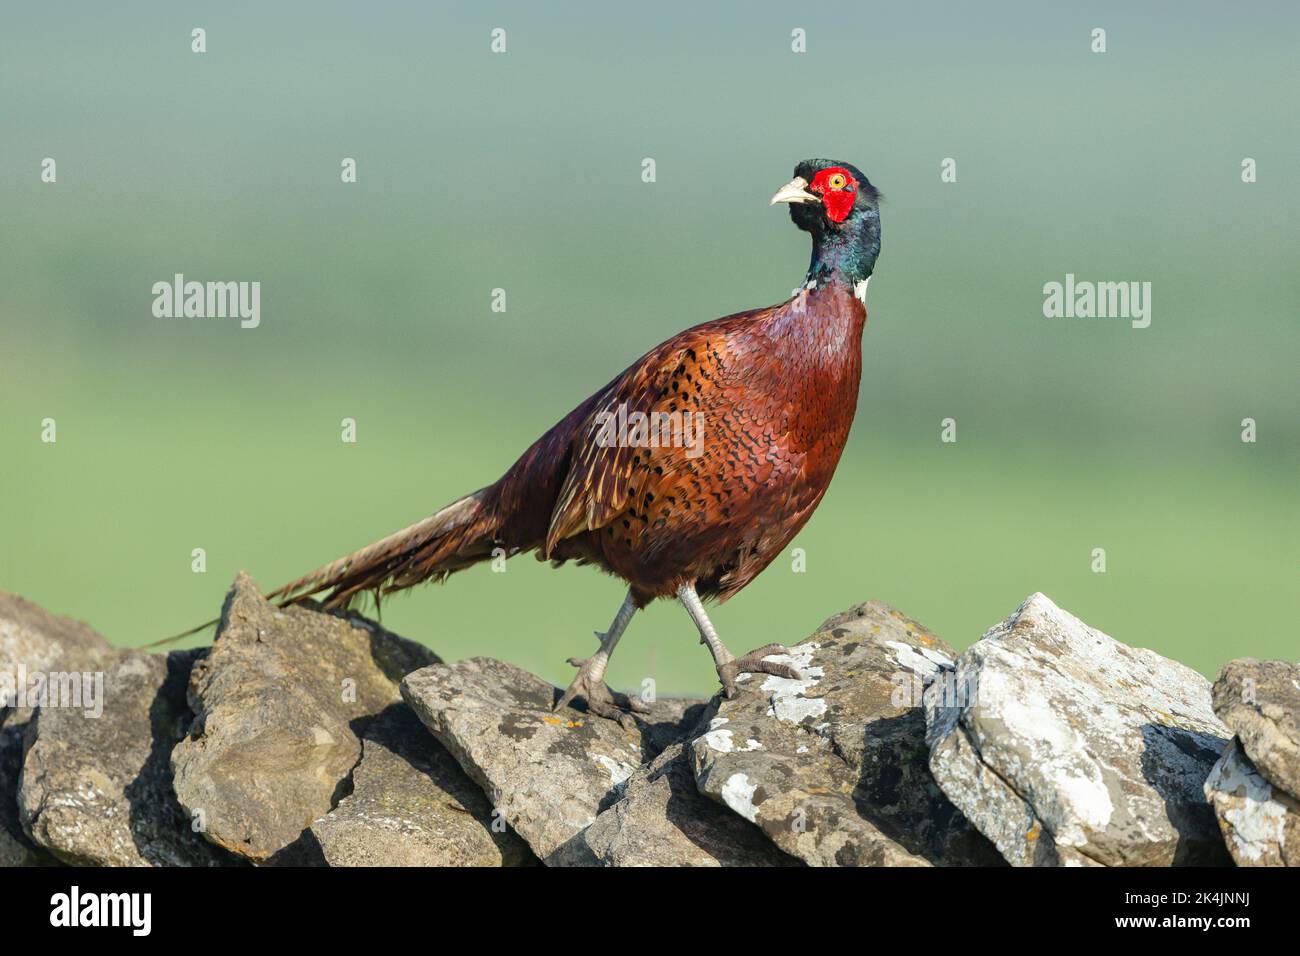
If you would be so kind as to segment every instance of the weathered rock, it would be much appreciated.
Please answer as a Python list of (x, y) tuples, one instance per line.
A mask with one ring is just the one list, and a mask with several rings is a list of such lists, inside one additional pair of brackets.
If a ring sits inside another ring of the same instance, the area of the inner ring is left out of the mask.
[(756, 827), (698, 792), (687, 746), (680, 742), (673, 744), (650, 763), (636, 770), (626, 783), (622, 798), (598, 815), (582, 837), (597, 859), (608, 866), (689, 866), (693, 867), (798, 865), (798, 861), (777, 849)]
[(352, 775), (353, 790), (333, 811), (313, 823), (310, 829), (330, 866), (509, 866), (534, 864), (538, 862), (520, 838), (509, 831), (493, 833), (490, 805), (478, 787), (470, 781), (453, 758), (427, 731), (405, 704), (394, 704), (368, 725), (362, 735), (362, 757)]
[(955, 674), (934, 683), (925, 693), (932, 771), (945, 792), (1014, 865), (1150, 865), (1222, 863), (1228, 861), (1213, 813), (1201, 789), (1229, 734), (1211, 711), (1209, 682), (1193, 670), (1145, 649), (1131, 648), (1090, 627), (1040, 594), (1031, 595), (1014, 613), (959, 656)]
[(5, 722), (10, 712), (0, 710), (0, 867), (36, 866), (54, 863), (55, 859), (29, 839), (22, 828), (17, 802), (23, 752), (23, 740), (27, 722)]
[(95, 663), (116, 657), (117, 651), (106, 639), (82, 622), (53, 614), (19, 596), (0, 591), (0, 673), (6, 680), (0, 682), (0, 708), (16, 706), (13, 696), (19, 670), (31, 674), (91, 669)]
[(1227, 848), (1239, 866), (1300, 866), (1300, 802), (1283, 791), (1276, 789), (1261, 775), (1242, 751), (1239, 741), (1234, 739), (1214, 766), (1204, 786), (1204, 793), (1214, 808)]
[(227, 856), (203, 840), (175, 799), (168, 755), (192, 717), (186, 704), (185, 689), (192, 663), (203, 651), (177, 651), (164, 656), (125, 650), (104, 668), (101, 685), (93, 695), (85, 688), (81, 706), (43, 704), (29, 724), (19, 794), (19, 813), (29, 837), (62, 861), (76, 865), (121, 866), (169, 865), (219, 865), (230, 862)]
[(995, 849), (965, 821), (932, 780), (928, 765), (921, 697), (923, 687), (952, 662), (953, 650), (922, 626), (881, 602), (869, 602), (829, 619), (809, 640), (791, 649), (789, 659), (807, 678), (799, 681), (761, 674), (743, 678), (735, 700), (722, 700), (708, 730), (692, 742), (691, 750), (698, 787), (759, 827), (780, 849), (815, 866), (1000, 864)]
[[(646, 726), (675, 724), (684, 709), (680, 703), (658, 701), (635, 731), (626, 731), (616, 723), (570, 707), (555, 713), (550, 709), (561, 693), (552, 684), (509, 664), (489, 658), (476, 658), (432, 666), (408, 675), (402, 683), (403, 697), (434, 736), (451, 752), (467, 774), (484, 790), (495, 809), (547, 865), (594, 865), (597, 861), (580, 836), (601, 810), (622, 795), (623, 784), (642, 763), (654, 755), (653, 743), (666, 735), (646, 730)], [(698, 719), (698, 710), (686, 716), (687, 725)]]
[(648, 714), (638, 721), (638, 729), (641, 736), (642, 750), (648, 760), (655, 758), (673, 744), (682, 741), (695, 732), (710, 707), (710, 701), (704, 699), (682, 698), (664, 698), (656, 701)]
[(1293, 798), (1300, 799), (1300, 665), (1281, 661), (1262, 661), (1244, 658), (1229, 662), (1222, 670), (1213, 688), (1213, 704), (1216, 714), (1239, 739), (1247, 757), (1261, 775), (1274, 786), (1286, 792)]
[(50, 688), (63, 687), (64, 673), (98, 671), (118, 653), (107, 640), (82, 622), (49, 613), (41, 607), (18, 596), (0, 590), (0, 866), (46, 865), (55, 862), (53, 857), (33, 843), (22, 829), (17, 804), (25, 731), (34, 711)]
[(171, 756), (177, 797), (189, 813), (201, 815), (208, 840), (253, 861), (321, 861), (304, 832), (316, 820), (332, 811), (362, 753), (359, 733), (365, 722), (399, 700), (398, 681), (409, 671), (438, 660), (430, 650), (388, 632), (358, 615), (339, 616), (304, 607), (279, 609), (263, 599), (254, 581), (241, 573), (229, 593), (211, 653), (196, 665), (190, 680), (189, 703), (197, 716), (187, 737), (177, 744)]

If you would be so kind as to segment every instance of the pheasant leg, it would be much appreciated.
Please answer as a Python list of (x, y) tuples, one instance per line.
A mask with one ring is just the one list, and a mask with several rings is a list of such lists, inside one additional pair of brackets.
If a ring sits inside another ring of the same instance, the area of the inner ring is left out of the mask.
[(789, 664), (767, 660), (768, 655), (790, 654), (788, 648), (779, 644), (770, 644), (750, 652), (736, 659), (722, 642), (713, 626), (693, 585), (685, 584), (676, 593), (699, 630), (701, 642), (707, 645), (713, 657), (725, 698), (732, 699), (736, 692), (736, 679), (740, 673), (764, 673), (796, 680), (804, 679), (802, 673)]
[(636, 608), (630, 591), (606, 633), (594, 632), (600, 643), (598, 650), (587, 659), (569, 658), (567, 662), (578, 668), (578, 673), (552, 709), (558, 710), (570, 704), (576, 696), (580, 696), (585, 700), (588, 712), (616, 721), (627, 730), (636, 727), (631, 713), (645, 713), (650, 709), (639, 699), (611, 690), (604, 682), (604, 675), (610, 656), (635, 612)]

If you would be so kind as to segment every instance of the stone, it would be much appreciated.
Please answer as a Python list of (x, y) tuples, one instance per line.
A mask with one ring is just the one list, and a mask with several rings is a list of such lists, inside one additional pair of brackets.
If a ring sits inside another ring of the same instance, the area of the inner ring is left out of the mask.
[(54, 858), (30, 839), (23, 830), (17, 802), (23, 755), (23, 743), (27, 722), (7, 722), (8, 711), (0, 711), (0, 867), (12, 867), (50, 865), (56, 862)]
[(547, 865), (594, 865), (598, 862), (581, 837), (600, 812), (622, 795), (624, 785), (643, 762), (655, 756), (655, 743), (672, 737), (662, 725), (692, 724), (703, 707), (662, 700), (652, 704), (650, 714), (638, 718), (636, 730), (625, 730), (616, 722), (569, 707), (555, 713), (550, 709), (562, 692), (551, 684), (510, 664), (489, 658), (472, 658), (452, 664), (437, 664), (409, 674), (402, 683), (402, 695), (421, 721), (487, 795), (493, 807)]
[(1238, 866), (1300, 866), (1300, 802), (1285, 792), (1274, 788), (1258, 771), (1243, 751), (1239, 741), (1234, 739), (1214, 766), (1204, 786), (1205, 795), (1213, 807), (1228, 850)]
[(451, 755), (428, 733), (415, 715), (403, 704), (393, 704), (369, 724), (362, 735), (362, 758), (352, 774), (352, 791), (330, 813), (312, 823), (311, 830), (329, 866), (497, 866), (532, 865), (538, 862), (522, 841), (510, 831), (493, 833), (490, 804), (476, 785), (469, 780)]
[[(55, 615), (19, 596), (0, 591), (0, 675), (5, 675), (12, 684), (21, 668), (29, 674), (92, 669), (95, 663), (115, 657), (118, 652), (107, 640), (85, 624), (71, 618)], [(15, 706), (12, 687), (0, 682), (0, 709)]]
[(955, 673), (930, 685), (925, 697), (931, 770), (946, 794), (1014, 865), (1203, 865), (1229, 862), (1213, 812), (1201, 788), (1227, 743), (1228, 731), (1211, 710), (1209, 681), (1191, 669), (1146, 649), (1129, 647), (1096, 630), (1037, 592), (957, 658)]
[(1300, 665), (1281, 661), (1262, 661), (1244, 658), (1229, 662), (1222, 670), (1213, 688), (1213, 704), (1216, 714), (1236, 736), (1250, 761), (1262, 776), (1295, 799), (1300, 799)]
[(721, 700), (708, 728), (690, 747), (698, 788), (757, 826), (784, 852), (815, 866), (998, 865), (1002, 861), (992, 846), (966, 821), (939, 788), (929, 772), (921, 698), (925, 686), (951, 664), (955, 652), (929, 630), (884, 603), (872, 601), (831, 618), (805, 642), (772, 659), (794, 664), (806, 679), (794, 680), (763, 674), (742, 676), (734, 700)]
[(227, 864), (230, 858), (199, 836), (175, 798), (168, 754), (192, 718), (186, 703), (185, 689), (192, 664), (204, 651), (177, 651), (163, 656), (126, 650), (105, 666), (94, 707), (86, 696), (81, 707), (43, 703), (29, 724), (17, 806), (24, 828), (33, 841), (67, 864), (99, 866), (198, 866)]
[(255, 583), (241, 572), (230, 590), (211, 652), (193, 668), (188, 697), (196, 716), (188, 735), (176, 744), (171, 756), (177, 796), (187, 812), (202, 818), (206, 839), (253, 862), (318, 863), (324, 862), (307, 831), (313, 822), (328, 814), (346, 793), (350, 774), (362, 756), (361, 736), (366, 722), (400, 700), (398, 686), (403, 674), (439, 660), (430, 650), (393, 634), (358, 615), (326, 613), (308, 605), (280, 609), (264, 599)]
[(651, 762), (635, 771), (627, 781), (622, 798), (598, 815), (595, 821), (584, 833), (584, 840), (597, 859), (607, 866), (683, 866), (696, 867), (800, 865), (798, 861), (782, 852), (752, 824), (697, 792), (689, 751), (685, 744), (677, 741)]
[[(118, 653), (107, 640), (81, 621), (56, 615), (18, 596), (0, 590), (0, 866), (51, 865), (57, 860), (38, 846), (23, 831), (17, 804), (26, 728), (34, 713), (36, 701), (27, 700), (30, 691), (39, 691), (39, 680), (47, 686), (60, 687), (62, 673), (102, 670), (103, 662)], [(45, 679), (54, 676), (53, 686)]]
[(452, 664), (356, 614), (273, 606), (242, 573), (227, 596), (214, 647), (159, 655), (115, 648), (87, 626), (0, 591), (0, 866), (91, 865), (569, 866), (1036, 865), (1300, 865), (1300, 665), (1277, 661), (1232, 660), (1214, 685), (1179, 663), (1118, 643), (1036, 593), (960, 656), (921, 624), (873, 601), (834, 616), (781, 659), (803, 671), (801, 680), (741, 674), (735, 700), (659, 700), (628, 729), (576, 706), (553, 712), (560, 688), (499, 660), (477, 658)]

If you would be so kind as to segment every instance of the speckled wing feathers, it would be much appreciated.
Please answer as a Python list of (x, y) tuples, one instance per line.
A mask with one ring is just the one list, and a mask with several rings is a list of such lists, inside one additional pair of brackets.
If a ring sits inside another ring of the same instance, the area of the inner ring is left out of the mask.
[(601, 528), (625, 509), (628, 501), (632, 462), (637, 450), (625, 442), (602, 443), (601, 434), (604, 429), (602, 414), (618, 416), (621, 405), (629, 413), (652, 414), (691, 343), (690, 332), (676, 337), (645, 356), (604, 393), (578, 429), (573, 448), (572, 463), (554, 507), (543, 551), (548, 558), (559, 541), (579, 533)]

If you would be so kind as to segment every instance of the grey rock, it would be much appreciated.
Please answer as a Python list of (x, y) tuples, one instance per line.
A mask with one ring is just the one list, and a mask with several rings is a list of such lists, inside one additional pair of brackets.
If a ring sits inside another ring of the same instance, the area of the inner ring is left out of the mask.
[(104, 667), (101, 696), (83, 698), (81, 707), (44, 703), (29, 724), (18, 802), (22, 822), (31, 839), (67, 864), (105, 866), (146, 866), (220, 865), (229, 862), (227, 856), (201, 839), (174, 797), (168, 754), (192, 716), (186, 704), (185, 689), (191, 666), (202, 651), (178, 651), (164, 656), (125, 650)]
[(664, 700), (651, 705), (651, 713), (631, 732), (610, 721), (570, 707), (555, 713), (550, 709), (561, 693), (553, 685), (512, 665), (489, 658), (474, 658), (447, 665), (435, 665), (409, 674), (402, 683), (402, 695), (431, 733), (449, 750), (469, 776), (482, 788), (495, 809), (547, 865), (596, 865), (596, 859), (580, 836), (602, 809), (621, 796), (624, 784), (644, 761), (654, 756), (654, 745), (670, 736), (663, 725), (675, 726), (684, 705)]
[(1151, 865), (1227, 863), (1227, 857), (1214, 815), (1201, 788), (1227, 743), (1228, 731), (1210, 709), (1210, 683), (1197, 672), (1145, 649), (1131, 648), (1090, 627), (1040, 594), (1031, 595), (1013, 614), (959, 656), (955, 673), (931, 685), (925, 696), (932, 771), (947, 795), (1014, 865)]
[(1237, 737), (1250, 761), (1269, 782), (1295, 799), (1300, 799), (1300, 665), (1281, 661), (1262, 661), (1244, 658), (1229, 662), (1222, 670), (1213, 688), (1213, 706), (1217, 715)]
[(23, 745), (26, 722), (8, 721), (11, 712), (0, 711), (0, 867), (38, 866), (54, 864), (55, 859), (31, 840), (23, 830), (17, 801), (23, 754)]
[[(89, 669), (97, 662), (114, 657), (118, 652), (108, 641), (84, 623), (70, 618), (52, 614), (39, 606), (16, 595), (0, 591), (0, 674), (12, 679), (21, 668), (29, 673)], [(0, 707), (13, 707), (12, 689), (0, 683)]]
[[(84, 623), (54, 614), (21, 597), (0, 590), (0, 866), (48, 865), (57, 861), (46, 851), (37, 846), (23, 831), (17, 805), (25, 732), (41, 697), (41, 688), (60, 687), (61, 673), (99, 671), (117, 652), (108, 641)], [(53, 686), (45, 679), (53, 675)]]
[(512, 832), (493, 832), (490, 805), (480, 790), (404, 704), (394, 704), (368, 725), (362, 735), (362, 757), (352, 776), (352, 791), (335, 809), (312, 824), (311, 831), (330, 866), (499, 866), (530, 865), (538, 862), (522, 841)]
[(696, 731), (706, 714), (711, 714), (711, 702), (705, 699), (663, 698), (651, 705), (650, 712), (640, 718), (637, 725), (641, 735), (643, 751), (649, 759), (656, 757), (673, 744), (684, 740)]
[(779, 850), (756, 827), (698, 792), (687, 746), (680, 742), (672, 744), (650, 763), (638, 769), (627, 781), (622, 798), (598, 815), (595, 821), (584, 833), (584, 840), (597, 859), (608, 866), (686, 866), (695, 867), (800, 865), (798, 861)]
[(1239, 741), (1234, 739), (1214, 766), (1204, 786), (1205, 795), (1214, 808), (1225, 843), (1235, 862), (1240, 866), (1300, 866), (1300, 802), (1285, 792), (1274, 788), (1257, 770), (1242, 750)]
[(807, 641), (791, 649), (789, 660), (804, 674), (804, 681), (759, 674), (742, 677), (735, 700), (721, 700), (707, 731), (693, 741), (690, 750), (699, 789), (756, 825), (783, 851), (817, 866), (899, 866), (1001, 864), (996, 851), (957, 811), (936, 785), (928, 766), (921, 698), (925, 685), (952, 664), (953, 650), (925, 628), (882, 602), (867, 602), (830, 619)]
[(361, 756), (360, 732), (365, 722), (399, 701), (398, 684), (404, 673), (438, 660), (430, 650), (390, 633), (357, 615), (335, 615), (304, 606), (280, 609), (263, 599), (254, 581), (240, 573), (228, 595), (217, 636), (208, 656), (195, 666), (189, 685), (189, 703), (197, 716), (188, 735), (172, 751), (176, 793), (189, 814), (200, 814), (208, 840), (254, 862), (323, 862), (308, 833), (311, 823), (329, 813), (346, 792), (348, 778)]

